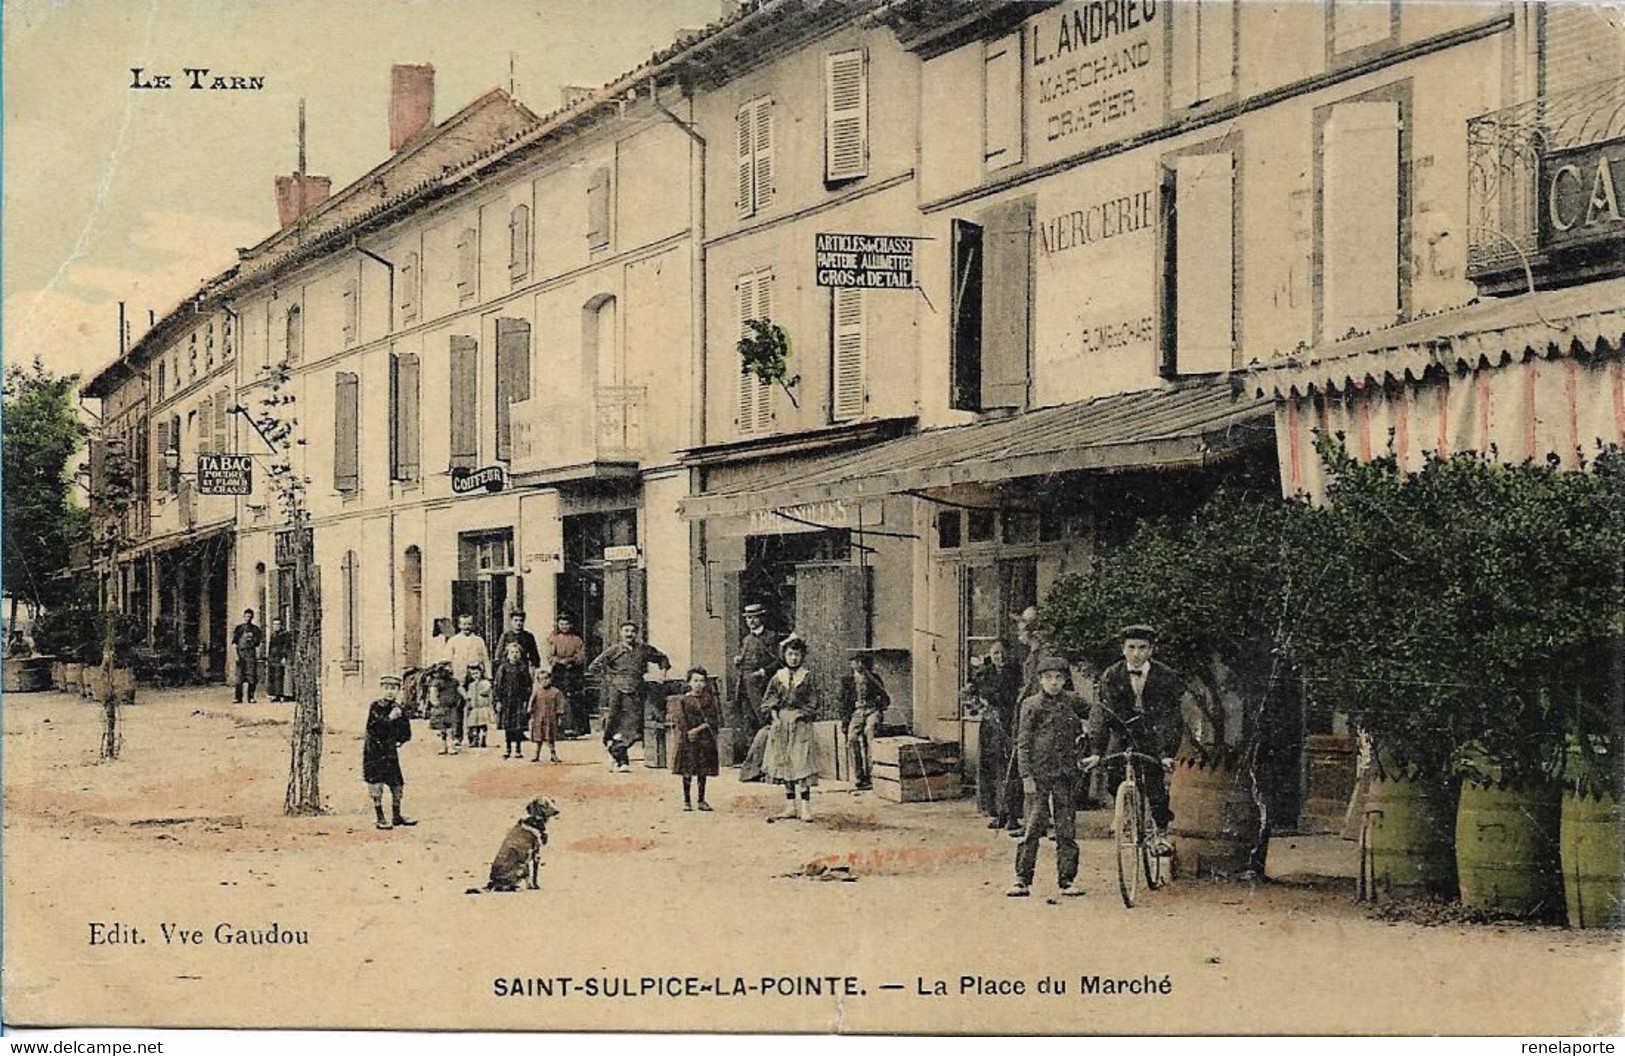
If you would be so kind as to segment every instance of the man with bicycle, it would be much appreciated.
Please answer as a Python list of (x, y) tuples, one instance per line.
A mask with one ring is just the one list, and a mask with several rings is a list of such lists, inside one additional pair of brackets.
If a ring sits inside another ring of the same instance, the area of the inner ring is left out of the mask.
[[(1172, 818), (1164, 774), (1172, 772), (1174, 755), (1182, 738), (1182, 701), (1187, 691), (1183, 677), (1168, 666), (1152, 659), (1155, 646), (1155, 629), (1145, 625), (1133, 625), (1122, 629), (1123, 660), (1107, 668), (1100, 677), (1097, 697), (1089, 719), (1089, 742), (1096, 754), (1081, 760), (1085, 769), (1092, 768), (1100, 758), (1131, 750), (1161, 760), (1162, 768), (1146, 767), (1139, 771), (1139, 783), (1159, 828), (1165, 833)], [(1117, 762), (1108, 776), (1108, 788), (1115, 788), (1122, 778), (1122, 762)]]
[(1047, 827), (1053, 822), (1057, 851), (1058, 885), (1062, 895), (1083, 895), (1083, 890), (1073, 887), (1080, 861), (1075, 831), (1079, 777), (1077, 745), (1084, 732), (1085, 702), (1065, 688), (1070, 668), (1064, 659), (1052, 656), (1041, 659), (1037, 666), (1038, 690), (1021, 702), (1016, 738), (1016, 760), (1025, 799), (1025, 835), (1018, 846), (1016, 856), (1017, 884), (1006, 893), (1011, 897), (1027, 897), (1034, 877), (1038, 848)]

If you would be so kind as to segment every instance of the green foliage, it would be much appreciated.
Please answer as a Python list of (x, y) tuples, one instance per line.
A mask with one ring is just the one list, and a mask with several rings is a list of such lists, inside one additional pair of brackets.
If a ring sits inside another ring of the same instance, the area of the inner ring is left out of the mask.
[(74, 404), (77, 375), (58, 377), (49, 373), (37, 357), (29, 368), (15, 365), (7, 368), (4, 384), (3, 442), (4, 504), (4, 580), (8, 592), (45, 608), (59, 601), (71, 588), (65, 581), (52, 579), (52, 574), (69, 564), (69, 546), (88, 538), (88, 512), (72, 500), (69, 467), (86, 434)]
[(739, 339), (737, 346), (743, 369), (753, 374), (762, 382), (784, 382), (788, 373), (788, 359), (791, 353), (791, 344), (787, 334), (781, 327), (767, 319), (750, 319), (745, 324), (750, 334)]

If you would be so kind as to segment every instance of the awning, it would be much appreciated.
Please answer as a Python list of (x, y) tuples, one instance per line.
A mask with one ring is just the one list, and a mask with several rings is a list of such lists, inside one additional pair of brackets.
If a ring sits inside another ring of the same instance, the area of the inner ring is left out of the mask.
[(1294, 399), (1317, 393), (1340, 393), (1388, 383), (1415, 383), (1441, 371), (1462, 374), (1530, 359), (1583, 358), (1619, 354), (1625, 342), (1625, 279), (1616, 279), (1517, 296), (1482, 300), (1458, 309), (1417, 319), (1398, 326), (1315, 347), (1299, 355), (1257, 367), (1247, 379), (1247, 391), (1259, 398)]
[(931, 429), (793, 465), (682, 501), (681, 512), (686, 519), (740, 515), (759, 509), (837, 499), (851, 499), (1084, 470), (1102, 471), (1197, 466), (1232, 455), (1246, 448), (1274, 445), (1271, 402), (1233, 396), (1228, 381), (1206, 382), (1117, 395), (1036, 410), (964, 426)]

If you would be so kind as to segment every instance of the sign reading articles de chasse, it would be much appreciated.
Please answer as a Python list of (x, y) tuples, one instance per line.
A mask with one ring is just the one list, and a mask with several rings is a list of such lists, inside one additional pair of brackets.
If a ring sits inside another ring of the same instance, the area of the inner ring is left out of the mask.
[(896, 236), (821, 233), (816, 236), (816, 280), (817, 286), (878, 289), (909, 289), (914, 287), (914, 237)]

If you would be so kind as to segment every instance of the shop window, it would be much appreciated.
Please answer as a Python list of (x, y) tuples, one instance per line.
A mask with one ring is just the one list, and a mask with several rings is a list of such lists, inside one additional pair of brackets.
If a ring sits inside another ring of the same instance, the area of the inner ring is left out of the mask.
[(501, 461), (511, 461), (513, 451), (511, 404), (529, 399), (530, 394), (531, 334), (529, 323), (521, 319), (500, 318), (496, 324), (496, 365), (495, 394), (496, 458)]
[(986, 42), (984, 53), (984, 95), (983, 99), (984, 159), (986, 168), (991, 171), (1017, 164), (1023, 160), (1023, 93), (1022, 33), (1015, 33), (995, 41)]
[(419, 356), (412, 354), (399, 354), (390, 356), (390, 423), (391, 479), (401, 481), (416, 481), (421, 475), (420, 451), (421, 405)]
[(477, 467), (479, 456), (478, 361), (478, 344), (474, 338), (466, 335), (455, 335), (450, 338), (450, 469), (471, 469)]
[(862, 417), (866, 403), (865, 379), (866, 338), (863, 290), (853, 288), (836, 288), (831, 291), (832, 314), (831, 365), (831, 422), (840, 422)]
[(530, 270), (530, 211), (527, 205), (518, 205), (512, 211), (509, 222), (509, 273), (511, 281), (517, 282), (526, 278)]
[[(1173, 7), (1169, 29), (1172, 38), (1171, 79), (1171, 102), (1174, 107), (1189, 107), (1228, 95), (1234, 91), (1234, 38), (1235, 0), (1192, 0)], [(1364, 6), (1385, 6), (1379, 3)]]
[(1166, 171), (1161, 194), (1161, 235), (1163, 239), (1161, 357), (1162, 374), (1167, 377), (1228, 371), (1233, 364), (1234, 330), (1234, 156), (1226, 151), (1177, 157)]
[(589, 251), (607, 248), (611, 240), (611, 179), (608, 167), (600, 167), (591, 173), (587, 190), (587, 239)]
[(1004, 510), (1001, 516), (1003, 542), (1007, 544), (1025, 544), (1034, 543), (1039, 540), (1039, 516), (1033, 512), (1012, 510)]
[(967, 540), (971, 543), (985, 543), (995, 540), (997, 519), (995, 511), (990, 509), (976, 509), (967, 512)]
[(1035, 558), (1023, 557), (964, 567), (962, 582), (962, 609), (964, 624), (963, 652), (960, 658), (962, 672), (968, 672), (970, 657), (984, 657), (995, 640), (1013, 644), (1016, 632), (1016, 614), (1037, 602), (1037, 563)]
[(866, 54), (861, 48), (828, 55), (826, 59), (825, 106), (826, 136), (826, 183), (860, 178), (866, 174), (869, 149), (867, 74)]
[(756, 215), (770, 206), (774, 195), (773, 154), (773, 101), (770, 96), (747, 101), (736, 113), (737, 209), (741, 219)]
[(1354, 332), (1368, 332), (1389, 326), (1398, 320), (1400, 301), (1400, 105), (1394, 100), (1345, 102), (1331, 107), (1322, 130), (1321, 281), (1321, 336), (1334, 341)]
[(943, 549), (954, 549), (960, 547), (962, 542), (962, 517), (958, 511), (940, 511), (937, 515), (938, 548)]
[(335, 374), (334, 439), (334, 488), (339, 492), (347, 494), (357, 491), (359, 487), (359, 376), (353, 373), (339, 372)]

